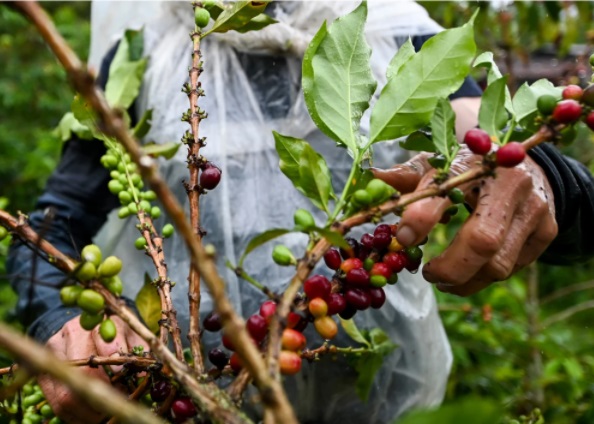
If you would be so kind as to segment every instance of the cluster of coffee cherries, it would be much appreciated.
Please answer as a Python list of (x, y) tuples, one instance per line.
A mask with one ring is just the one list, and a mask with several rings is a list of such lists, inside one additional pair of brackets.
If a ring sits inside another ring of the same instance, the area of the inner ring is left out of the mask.
[[(62, 422), (59, 418), (55, 416), (51, 407), (47, 402), (43, 393), (39, 385), (28, 383), (22, 387), (20, 396), (16, 396), (12, 399), (6, 399), (0, 405), (0, 416), (7, 418), (8, 424), (61, 424)], [(22, 418), (18, 421), (19, 409), (22, 413)], [(15, 417), (9, 419), (7, 417)]]
[[(80, 318), (80, 326), (87, 331), (93, 330), (99, 324), (99, 333), (103, 340), (108, 343), (114, 340), (116, 336), (116, 327), (112, 320), (105, 317), (105, 300), (103, 296), (94, 290), (86, 288), (79, 284), (74, 284), (63, 287), (60, 292), (60, 297), (63, 304), (70, 307), (78, 306), (82, 311)], [(122, 268), (122, 261), (113, 255), (102, 260), (102, 252), (98, 246), (92, 244), (84, 247), (81, 252), (82, 261), (78, 265), (74, 274), (78, 280), (84, 282), (97, 279), (114, 295), (120, 296), (123, 290), (122, 280), (118, 276)]]
[[(198, 412), (192, 400), (186, 395), (179, 395), (179, 392), (176, 392), (175, 397), (171, 404), (169, 412), (174, 422), (178, 423), (182, 423), (195, 417)], [(154, 406), (153, 402), (160, 403), (166, 401), (170, 396), (173, 389), (173, 385), (170, 380), (163, 378), (156, 378), (151, 383), (150, 389), (143, 399), (144, 402), (150, 406)]]

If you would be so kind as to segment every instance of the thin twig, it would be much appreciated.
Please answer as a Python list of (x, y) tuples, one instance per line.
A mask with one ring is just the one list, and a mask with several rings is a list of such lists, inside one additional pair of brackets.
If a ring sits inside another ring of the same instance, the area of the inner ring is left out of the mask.
[(586, 290), (590, 290), (594, 289), (594, 280), (592, 281), (588, 281), (567, 286), (555, 291), (552, 293), (544, 297), (540, 300), (540, 304), (544, 305), (567, 295), (580, 291)]
[(242, 397), (243, 393), (249, 384), (252, 380), (251, 376), (247, 370), (241, 370), (240, 372), (231, 384), (228, 386), (227, 391), (231, 399), (236, 405), (240, 406), (242, 401)]
[(546, 319), (542, 321), (540, 327), (541, 331), (545, 330), (548, 327), (556, 323), (567, 320), (567, 319), (576, 314), (583, 311), (594, 308), (594, 300), (590, 300), (585, 302), (572, 306), (556, 314), (552, 315)]

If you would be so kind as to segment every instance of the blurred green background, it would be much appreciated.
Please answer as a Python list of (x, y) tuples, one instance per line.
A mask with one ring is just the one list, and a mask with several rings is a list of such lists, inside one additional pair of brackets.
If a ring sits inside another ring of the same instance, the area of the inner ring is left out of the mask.
[[(455, 359), (445, 402), (446, 406), (470, 395), (494, 401), (503, 407), (508, 418), (527, 423), (594, 423), (594, 329), (590, 323), (594, 318), (594, 262), (568, 267), (534, 265), (506, 282), (499, 283), (477, 295), (464, 299), (437, 293), (443, 321), (452, 344)], [(7, 7), (0, 5), (0, 179), (0, 207), (7, 207), (11, 212), (31, 210), (50, 172), (56, 164), (61, 149), (60, 140), (51, 133), (68, 107), (73, 95), (63, 71), (32, 27), (19, 15)], [(503, 72), (509, 72), (512, 90), (523, 82), (547, 77), (559, 84), (589, 82), (591, 70), (587, 63), (594, 34), (590, 26), (594, 7), (591, 2), (517, 2), (498, 7), (486, 2), (421, 2), (444, 27), (458, 26), (467, 21), (478, 4), (482, 8), (475, 27), (479, 51), (492, 50), (499, 61)], [(47, 2), (42, 5), (49, 11), (60, 31), (82, 57), (86, 58), (89, 41), (89, 2)], [(462, 212), (451, 224), (435, 229), (425, 255), (430, 258), (444, 248), (463, 219)], [(564, 151), (592, 168), (594, 147), (590, 131), (581, 130), (578, 141)], [(0, 282), (0, 319), (14, 322), (11, 312), (15, 299), (3, 278)], [(3, 255), (8, 247), (6, 241), (0, 245), (0, 275), (5, 273)], [(435, 418), (432, 422), (447, 423), (445, 419)], [(536, 407), (543, 412), (543, 418), (534, 412)]]

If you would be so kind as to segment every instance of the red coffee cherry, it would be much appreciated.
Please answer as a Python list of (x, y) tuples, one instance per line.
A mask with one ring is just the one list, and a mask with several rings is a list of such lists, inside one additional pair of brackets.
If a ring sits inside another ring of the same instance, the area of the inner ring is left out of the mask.
[(229, 361), (229, 364), (234, 373), (238, 373), (242, 370), (243, 365), (239, 356), (237, 353), (233, 353)]
[(271, 300), (266, 300), (268, 301), (263, 302), (260, 308), (259, 312), (261, 316), (265, 318), (267, 323), (269, 323), (273, 315), (275, 314), (276, 310), (276, 306), (277, 306), (275, 302)]
[(294, 312), (289, 312), (288, 316), (287, 317), (287, 327), (295, 330), (301, 332), (306, 328), (308, 324), (308, 320), (299, 314)]
[(370, 288), (368, 291), (369, 296), (371, 300), (370, 305), (372, 308), (377, 309), (381, 308), (385, 302), (386, 298), (385, 291), (381, 288)]
[(491, 149), (492, 142), (490, 137), (488, 133), (481, 129), (475, 128), (470, 130), (466, 133), (464, 138), (464, 142), (472, 152), (476, 154), (483, 155), (487, 154)]
[(171, 406), (171, 412), (173, 417), (177, 423), (182, 423), (187, 420), (195, 416), (197, 413), (196, 409), (192, 402), (189, 398), (180, 398), (175, 400), (174, 400)]
[(290, 351), (282, 350), (279, 356), (279, 360), (280, 370), (282, 374), (287, 375), (293, 375), (299, 372), (301, 368), (302, 363), (302, 359), (297, 353)]
[(268, 331), (267, 326), (268, 328), (267, 322), (265, 318), (258, 314), (254, 314), (247, 320), (246, 325), (247, 329), (250, 334), (257, 342), (261, 342), (266, 336)]
[(325, 253), (324, 258), (325, 263), (330, 269), (335, 270), (339, 269), (340, 265), (341, 265), (342, 261), (341, 255), (337, 249), (331, 248)]
[(283, 349), (294, 351), (298, 351), (304, 349), (306, 345), (306, 340), (305, 336), (301, 333), (293, 329), (287, 328), (283, 331), (281, 341)]
[(308, 298), (311, 299), (318, 298), (327, 299), (331, 291), (331, 284), (329, 280), (325, 277), (321, 275), (314, 275), (306, 280), (304, 283), (304, 291)]
[(356, 310), (364, 310), (369, 308), (371, 304), (371, 299), (368, 293), (362, 289), (354, 288), (350, 288), (345, 291), (345, 296), (344, 294), (345, 299), (349, 305), (353, 306)]
[(380, 275), (386, 278), (387, 279), (389, 279), (392, 274), (392, 270), (390, 266), (385, 263), (381, 262), (379, 262), (374, 264), (370, 272), (370, 276)]
[(391, 226), (387, 224), (380, 224), (375, 228), (374, 233), (374, 237), (378, 235), (378, 234), (385, 233), (391, 235), (392, 231)]
[(384, 255), (384, 256), (382, 261), (391, 268), (392, 272), (397, 273), (401, 272), (405, 267), (407, 263), (407, 258), (404, 252), (391, 252)]
[(347, 303), (342, 294), (336, 293), (332, 293), (329, 297), (327, 302), (328, 308), (327, 315), (334, 315), (343, 312), (347, 305)]
[(582, 97), (584, 90), (580, 87), (576, 85), (569, 85), (563, 89), (562, 94), (563, 99), (570, 99), (574, 100), (579, 101)]
[(585, 124), (592, 130), (594, 131), (594, 112), (590, 112), (586, 117), (584, 120)]
[(374, 234), (373, 244), (376, 249), (381, 250), (386, 249), (390, 244), (392, 240), (391, 232), (389, 233), (383, 232), (379, 232), (381, 233)]
[(368, 249), (372, 249), (374, 247), (373, 242), (374, 237), (372, 234), (366, 233), (361, 237), (360, 242), (361, 245)]
[(564, 100), (559, 102), (553, 111), (552, 117), (556, 122), (561, 123), (571, 123), (576, 121), (580, 118), (582, 111), (582, 107), (577, 101), (573, 100)]
[(219, 184), (221, 177), (221, 170), (210, 162), (210, 166), (206, 167), (205, 169), (201, 171), (199, 181), (201, 187), (205, 189), (210, 190), (214, 189)]
[(340, 269), (346, 273), (353, 269), (363, 268), (363, 263), (360, 259), (356, 258), (351, 258), (346, 260), (341, 264)]
[(229, 350), (234, 351), (234, 346), (231, 341), (229, 337), (223, 334), (222, 339), (223, 346)]
[(364, 287), (369, 285), (370, 279), (369, 273), (363, 268), (359, 268), (357, 269), (353, 269), (348, 272), (346, 276), (346, 280), (348, 284), (356, 286), (362, 286)]
[(498, 166), (507, 167), (513, 167), (517, 165), (523, 161), (526, 155), (525, 150), (521, 143), (515, 142), (510, 142), (499, 149), (496, 154), (496, 162)]

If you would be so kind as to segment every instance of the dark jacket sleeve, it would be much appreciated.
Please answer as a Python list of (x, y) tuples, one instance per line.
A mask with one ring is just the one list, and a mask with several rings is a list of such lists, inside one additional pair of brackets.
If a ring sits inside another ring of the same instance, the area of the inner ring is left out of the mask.
[[(61, 160), (48, 181), (46, 187), (37, 204), (37, 210), (30, 214), (29, 219), (31, 226), (64, 253), (76, 259), (79, 255), (79, 250), (88, 244), (106, 220), (108, 212), (118, 205), (117, 198), (108, 191), (109, 171), (102, 167), (99, 160), (106, 150), (102, 142), (98, 140), (81, 140), (74, 135), (63, 147)], [(46, 261), (39, 257), (23, 243), (16, 240), (10, 249), (7, 264), (11, 285), (18, 295), (17, 316), (24, 325), (29, 326), (29, 335), (44, 343), (68, 321), (81, 313), (77, 308), (67, 308), (62, 305), (59, 296), (59, 288), (64, 284), (66, 276)], [(97, 83), (104, 89), (109, 71), (109, 67), (118, 47), (114, 46), (103, 61)], [(46, 219), (46, 210), (52, 209), (52, 219)]]

